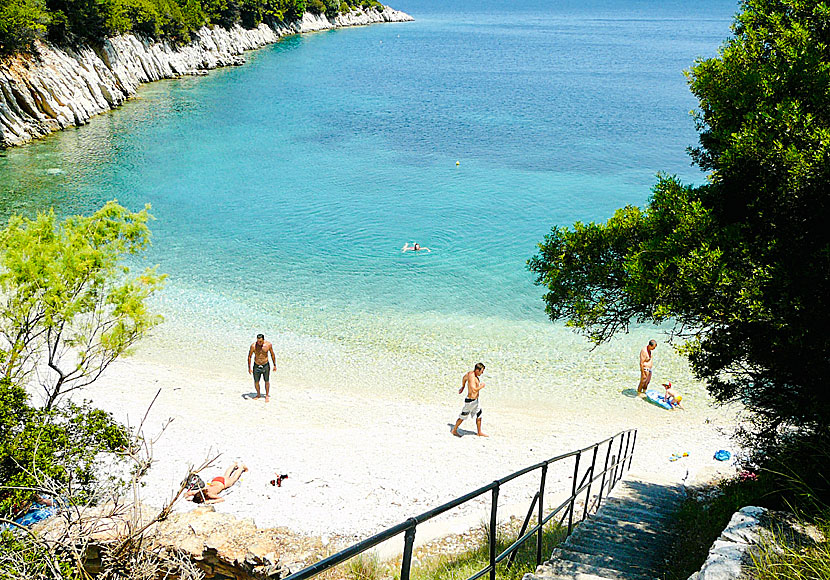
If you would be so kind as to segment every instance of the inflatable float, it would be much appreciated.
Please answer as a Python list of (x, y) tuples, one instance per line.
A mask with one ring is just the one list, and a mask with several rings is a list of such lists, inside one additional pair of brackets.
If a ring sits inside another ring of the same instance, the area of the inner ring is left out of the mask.
[(664, 394), (660, 394), (657, 390), (650, 389), (646, 391), (646, 400), (651, 403), (658, 406), (668, 410), (672, 410), (672, 405), (668, 403)]

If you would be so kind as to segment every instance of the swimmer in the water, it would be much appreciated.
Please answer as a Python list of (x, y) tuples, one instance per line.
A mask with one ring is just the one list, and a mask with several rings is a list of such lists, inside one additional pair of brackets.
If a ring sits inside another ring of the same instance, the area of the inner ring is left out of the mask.
[(414, 241), (413, 246), (409, 246), (408, 241), (402, 249), (402, 252), (411, 251), (424, 251), (431, 252), (430, 248), (421, 246), (419, 243), (415, 242)]

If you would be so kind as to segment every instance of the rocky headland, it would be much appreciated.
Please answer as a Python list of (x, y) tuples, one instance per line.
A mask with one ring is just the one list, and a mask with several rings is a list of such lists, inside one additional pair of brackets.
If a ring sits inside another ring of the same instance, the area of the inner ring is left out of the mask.
[(17, 55), (0, 63), (0, 147), (19, 145), (58, 130), (87, 123), (92, 116), (117, 107), (136, 93), (140, 84), (184, 75), (201, 74), (208, 69), (245, 63), (243, 53), (275, 42), (286, 35), (377, 23), (412, 21), (412, 17), (402, 12), (386, 7), (382, 10), (373, 9), (357, 10), (330, 19), (323, 15), (305, 13), (301, 19), (290, 23), (260, 24), (257, 28), (247, 29), (237, 26), (230, 29), (204, 27), (193, 34), (193, 41), (179, 47), (165, 41), (157, 42), (130, 34), (107, 39), (102, 45), (70, 48), (39, 42), (33, 55)]

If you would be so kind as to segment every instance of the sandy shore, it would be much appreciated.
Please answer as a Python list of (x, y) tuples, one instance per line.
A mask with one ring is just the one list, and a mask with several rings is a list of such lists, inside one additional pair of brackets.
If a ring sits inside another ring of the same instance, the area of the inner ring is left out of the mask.
[[(132, 358), (113, 364), (102, 378), (83, 394), (133, 427), (140, 422), (157, 391), (161, 393), (149, 413), (145, 428), (148, 437), (158, 433), (169, 418), (173, 420), (153, 448), (155, 462), (147, 477), (141, 500), (159, 506), (176, 490), (189, 465), (198, 465), (208, 456), (221, 454), (215, 466), (204, 473), (208, 478), (220, 474), (232, 460), (244, 461), (251, 469), (215, 509), (253, 520), (260, 527), (285, 526), (298, 533), (349, 540), (368, 536), (533, 463), (594, 443), (628, 427), (640, 429), (632, 470), (677, 482), (732, 468), (711, 458), (716, 449), (732, 447), (720, 428), (730, 431), (730, 414), (700, 405), (685, 412), (667, 412), (637, 399), (621, 396), (614, 400), (614, 411), (586, 409), (578, 413), (555, 404), (493, 403), (483, 391), (484, 429), (489, 438), (478, 438), (470, 421), (461, 426), (461, 439), (449, 435), (461, 403), (456, 389), (447, 387), (446, 403), (414, 403), (401, 398), (397, 389), (371, 396), (297, 388), (273, 380), (271, 401), (253, 400), (252, 383), (246, 374), (206, 376), (200, 368), (168, 367)], [(448, 514), (429, 531), (419, 531), (419, 542), (446, 532), (465, 530), (488, 518), (488, 503), (484, 499)], [(538, 475), (530, 475), (501, 490), (502, 515), (525, 512), (538, 482)], [(548, 474), (548, 494), (570, 489), (571, 461)], [(275, 473), (289, 474), (281, 488), (269, 485)], [(673, 463), (669, 458), (674, 452), (688, 452), (689, 456)], [(193, 509), (193, 503), (182, 502), (177, 510)]]

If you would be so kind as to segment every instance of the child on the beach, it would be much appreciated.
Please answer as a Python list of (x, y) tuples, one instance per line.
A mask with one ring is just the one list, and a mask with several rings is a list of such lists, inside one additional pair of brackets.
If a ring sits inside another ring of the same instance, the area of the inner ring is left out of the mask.
[(665, 396), (665, 401), (674, 408), (683, 408), (681, 404), (682, 396), (673, 388), (670, 382), (663, 385), (666, 391)]
[(235, 462), (225, 471), (224, 476), (217, 476), (209, 483), (198, 489), (187, 491), (185, 497), (192, 500), (195, 503), (201, 503), (212, 504), (224, 501), (226, 500), (218, 495), (236, 483), (244, 472), (248, 471), (247, 466)]

